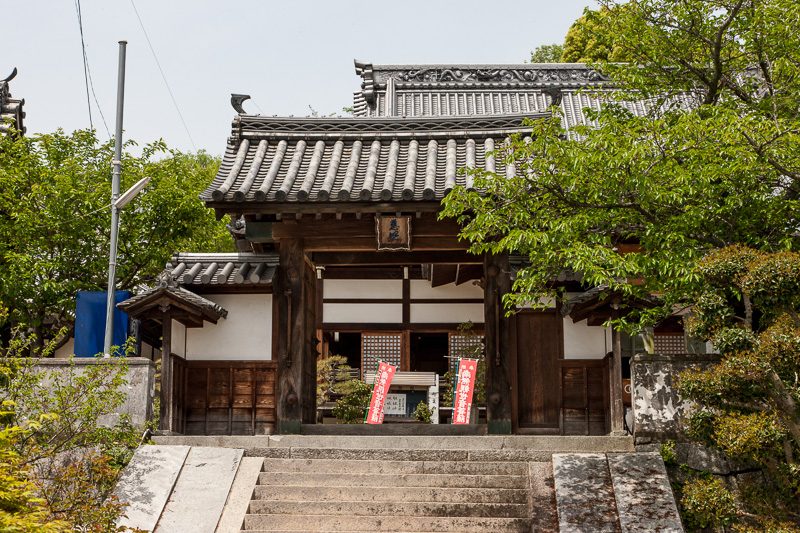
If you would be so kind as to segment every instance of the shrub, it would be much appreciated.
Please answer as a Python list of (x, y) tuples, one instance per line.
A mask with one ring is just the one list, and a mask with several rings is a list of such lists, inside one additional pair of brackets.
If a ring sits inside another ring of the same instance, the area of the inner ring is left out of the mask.
[(332, 412), (337, 419), (347, 424), (355, 424), (364, 422), (366, 411), (369, 406), (372, 391), (372, 387), (366, 383), (360, 380), (354, 380), (352, 391), (338, 400)]
[(431, 424), (433, 412), (425, 401), (420, 401), (417, 405), (413, 414), (414, 418), (419, 421), (427, 424)]
[(725, 487), (719, 479), (710, 478), (698, 478), (688, 481), (683, 487), (681, 502), (687, 523), (690, 528), (698, 528), (723, 527), (732, 523), (736, 515), (736, 509), (733, 495)]

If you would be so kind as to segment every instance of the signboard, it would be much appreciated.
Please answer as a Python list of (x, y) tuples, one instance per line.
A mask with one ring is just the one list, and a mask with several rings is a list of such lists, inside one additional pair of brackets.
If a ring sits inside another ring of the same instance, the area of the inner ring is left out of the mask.
[(377, 247), (378, 251), (411, 251), (411, 216), (391, 216), (375, 215), (376, 227)]
[(453, 424), (469, 424), (470, 420), (470, 414), (478, 361), (473, 359), (460, 359), (454, 395)]
[(384, 417), (384, 409), (388, 392), (397, 367), (385, 362), (381, 361), (378, 368), (369, 408), (365, 423), (370, 424), (382, 424)]
[(407, 412), (406, 410), (407, 400), (406, 394), (387, 394), (385, 400), (384, 413), (387, 415), (394, 415), (405, 416)]

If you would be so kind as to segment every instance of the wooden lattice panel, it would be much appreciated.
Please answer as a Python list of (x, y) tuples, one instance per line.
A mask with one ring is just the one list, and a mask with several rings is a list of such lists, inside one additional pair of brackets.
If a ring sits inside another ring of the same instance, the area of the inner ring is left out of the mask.
[(671, 355), (684, 354), (687, 352), (685, 340), (683, 334), (671, 334), (667, 335), (663, 334), (658, 334), (654, 336), (654, 345), (655, 353), (663, 355)]
[(484, 343), (484, 337), (481, 335), (464, 335), (456, 333), (449, 333), (449, 361), (448, 368), (455, 373), (457, 370), (459, 357), (476, 358), (476, 348), (481, 348), (479, 353), (483, 353)]
[(384, 361), (399, 368), (401, 363), (402, 345), (402, 333), (365, 333), (362, 333), (362, 374), (370, 371), (374, 372), (377, 368), (379, 361)]

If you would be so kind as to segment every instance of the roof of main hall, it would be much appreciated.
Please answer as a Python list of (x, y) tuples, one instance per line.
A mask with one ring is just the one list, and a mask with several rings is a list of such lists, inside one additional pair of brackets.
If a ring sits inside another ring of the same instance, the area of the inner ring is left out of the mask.
[(458, 170), (465, 167), (476, 167), (499, 172), (507, 170), (502, 160), (486, 154), (496, 149), (509, 135), (530, 133), (531, 127), (523, 125), (524, 118), (543, 118), (549, 114), (537, 113), (471, 117), (375, 118), (285, 118), (241, 115), (236, 117), (223, 161), (214, 181), (200, 196), (208, 205), (219, 208), (248, 204), (297, 202), (334, 203), (380, 201), (439, 201), (456, 185), (471, 186), (470, 178)]

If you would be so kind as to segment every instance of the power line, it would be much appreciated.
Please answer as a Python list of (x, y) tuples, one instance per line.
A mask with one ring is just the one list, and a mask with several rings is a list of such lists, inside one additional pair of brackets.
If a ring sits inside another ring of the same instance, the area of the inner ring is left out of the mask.
[(194, 150), (196, 151), (197, 149), (185, 120), (182, 114), (172, 90), (168, 82), (164, 72), (161, 66), (156, 53), (145, 28), (143, 22), (135, 5), (134, 0), (130, 0), (131, 6), (132, 6), (147, 42), (159, 71), (170, 96), (177, 113), (188, 136)]
[(81, 41), (83, 65), (87, 105), (90, 124), (90, 128), (94, 129), (93, 125), (88, 78), (87, 65), (87, 60), (85, 48), (84, 34), (83, 32), (80, 1), (76, 0), (75, 5), (77, 13), (77, 17), (79, 25), (79, 29)]
[(90, 89), (108, 137), (112, 137), (95, 92), (93, 81), (87, 55), (82, 24), (82, 12), (80, 4), (80, 0), (76, 0), (76, 8), (78, 19), (81, 38), (81, 42), (84, 68), (84, 73), (87, 95), (87, 104), (89, 111), (90, 127), (94, 129), (92, 120), (91, 105), (89, 99), (89, 95)]

